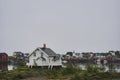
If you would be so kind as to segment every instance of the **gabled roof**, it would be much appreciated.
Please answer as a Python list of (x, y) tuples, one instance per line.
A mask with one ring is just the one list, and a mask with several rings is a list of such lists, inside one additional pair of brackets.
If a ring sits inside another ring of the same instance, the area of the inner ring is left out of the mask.
[(39, 48), (42, 50), (49, 56), (56, 56), (57, 55), (52, 49), (48, 48)]
[(39, 47), (33, 51), (29, 56), (30, 56), (35, 53), (33, 52), (37, 50), (42, 50), (44, 52), (50, 57), (60, 57), (60, 55), (55, 53), (52, 49), (44, 47)]
[(3, 52), (4, 53), (0, 53), (0, 55), (7, 55), (8, 57), (8, 54)]

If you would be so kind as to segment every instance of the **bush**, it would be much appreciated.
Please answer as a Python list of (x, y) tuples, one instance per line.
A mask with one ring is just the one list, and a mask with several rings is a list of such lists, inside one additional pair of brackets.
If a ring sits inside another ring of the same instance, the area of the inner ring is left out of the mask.
[(65, 75), (75, 74), (76, 72), (80, 72), (81, 70), (77, 65), (70, 63), (68, 63), (66, 68), (63, 69), (62, 74)]
[(98, 67), (88, 64), (86, 67), (87, 72), (93, 73), (104, 72), (105, 68), (103, 67)]
[(83, 72), (78, 73), (74, 75), (71, 79), (72, 80), (103, 80), (102, 77), (94, 73), (88, 73), (87, 71), (83, 71)]
[(8, 80), (7, 73), (7, 71), (1, 71), (0, 74), (0, 80)]
[(114, 63), (110, 63), (108, 66), (109, 70), (107, 71), (112, 72), (116, 72), (115, 67), (113, 64)]

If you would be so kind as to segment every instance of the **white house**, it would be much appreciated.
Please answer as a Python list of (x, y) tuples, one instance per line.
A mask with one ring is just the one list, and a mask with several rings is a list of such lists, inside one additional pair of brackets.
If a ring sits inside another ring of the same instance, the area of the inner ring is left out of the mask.
[(43, 66), (50, 68), (52, 68), (54, 66), (62, 66), (61, 56), (60, 55), (55, 53), (54, 51), (49, 48), (46, 48), (46, 46), (44, 43), (43, 47), (39, 47), (32, 52), (29, 56), (29, 62), (27, 64), (28, 67), (37, 66), (38, 66), (45, 67)]
[(77, 53), (73, 52), (73, 56), (77, 58), (82, 58), (83, 56), (83, 54), (81, 53)]

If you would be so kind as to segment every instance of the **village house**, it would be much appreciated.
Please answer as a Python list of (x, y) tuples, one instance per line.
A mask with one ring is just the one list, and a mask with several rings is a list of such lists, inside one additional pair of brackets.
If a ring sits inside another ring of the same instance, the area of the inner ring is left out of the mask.
[(73, 57), (80, 58), (84, 57), (83, 56), (83, 54), (81, 53), (75, 53), (74, 51), (73, 56)]
[(19, 59), (23, 60), (24, 58), (24, 53), (19, 51), (18, 52), (14, 52), (13, 55), (13, 56), (15, 59)]
[(54, 51), (49, 48), (46, 47), (46, 44), (44, 44), (43, 47), (39, 47), (32, 52), (29, 56), (29, 62), (27, 64), (28, 67), (38, 66), (43, 67), (47, 67), (52, 69), (54, 67), (61, 67), (62, 65), (61, 56), (60, 55), (55, 53)]
[(7, 70), (8, 57), (7, 53), (3, 53), (5, 52), (1, 53), (0, 54), (0, 70)]
[(0, 53), (0, 63), (4, 63), (8, 62), (8, 57), (7, 53)]

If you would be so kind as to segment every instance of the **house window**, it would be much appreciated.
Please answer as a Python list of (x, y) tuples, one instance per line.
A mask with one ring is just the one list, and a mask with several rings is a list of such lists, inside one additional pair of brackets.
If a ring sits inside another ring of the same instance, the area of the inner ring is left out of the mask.
[(41, 51), (41, 57), (43, 57), (43, 53)]
[(35, 52), (33, 53), (34, 57), (36, 57), (36, 53)]
[(43, 53), (41, 51), (41, 55), (42, 61), (46, 61), (47, 60), (43, 57)]
[(47, 60), (43, 57), (41, 57), (42, 59), (42, 61), (46, 61)]
[(53, 61), (55, 61), (56, 60), (56, 56), (54, 56), (52, 60)]

